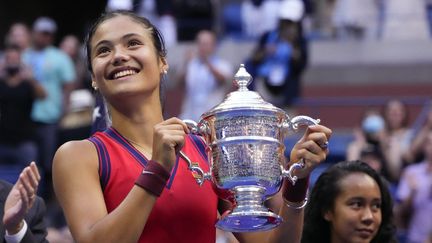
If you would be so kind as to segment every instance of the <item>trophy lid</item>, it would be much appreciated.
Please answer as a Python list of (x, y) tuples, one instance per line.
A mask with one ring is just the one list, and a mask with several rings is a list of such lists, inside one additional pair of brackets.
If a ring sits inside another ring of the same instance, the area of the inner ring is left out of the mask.
[(213, 115), (217, 113), (235, 110), (257, 110), (264, 111), (283, 112), (283, 110), (263, 100), (263, 98), (256, 92), (250, 90), (246, 87), (250, 84), (252, 77), (246, 70), (243, 63), (240, 67), (234, 77), (233, 83), (238, 89), (228, 94), (222, 102), (201, 116), (203, 118)]

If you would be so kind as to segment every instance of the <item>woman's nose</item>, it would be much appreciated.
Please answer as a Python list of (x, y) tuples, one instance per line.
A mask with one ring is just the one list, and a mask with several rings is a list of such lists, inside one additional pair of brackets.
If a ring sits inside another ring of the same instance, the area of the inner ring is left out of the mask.
[(127, 62), (130, 58), (130, 57), (127, 52), (128, 51), (121, 49), (123, 48), (117, 48), (114, 50), (114, 54), (112, 60), (112, 64), (114, 65), (118, 65), (122, 63)]
[(361, 217), (362, 222), (364, 222), (366, 224), (371, 224), (373, 222), (374, 218), (373, 211), (368, 207), (366, 207), (363, 211)]

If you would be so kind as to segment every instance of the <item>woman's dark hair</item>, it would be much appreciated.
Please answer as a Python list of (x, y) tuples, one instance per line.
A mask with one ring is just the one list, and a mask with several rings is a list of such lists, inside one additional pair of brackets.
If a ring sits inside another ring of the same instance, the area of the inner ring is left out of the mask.
[(333, 209), (335, 200), (341, 191), (339, 182), (347, 176), (353, 173), (363, 173), (369, 175), (377, 183), (381, 193), (381, 207), (382, 221), (376, 236), (372, 239), (371, 243), (387, 243), (394, 242), (395, 228), (393, 220), (393, 206), (392, 199), (389, 192), (387, 183), (381, 177), (378, 173), (365, 163), (360, 161), (343, 161), (332, 166), (320, 175), (312, 190), (305, 212), (305, 219), (301, 243), (317, 243), (315, 242), (329, 243), (331, 239), (330, 223), (324, 219), (324, 213)]
[[(93, 72), (91, 62), (91, 42), (94, 35), (99, 25), (108, 20), (115, 17), (120, 16), (125, 16), (129, 17), (134, 21), (142, 25), (149, 30), (151, 34), (151, 38), (155, 48), (158, 56), (162, 58), (167, 58), (167, 52), (162, 34), (148, 19), (137, 15), (131, 11), (121, 10), (117, 10), (115, 11), (107, 12), (102, 14), (93, 24), (90, 28), (84, 42), (86, 51), (87, 61), (87, 67), (91, 74)], [(159, 92), (162, 111), (164, 111), (165, 91), (165, 82), (160, 82), (160, 90)], [(164, 79), (166, 75), (162, 75), (162, 79)]]

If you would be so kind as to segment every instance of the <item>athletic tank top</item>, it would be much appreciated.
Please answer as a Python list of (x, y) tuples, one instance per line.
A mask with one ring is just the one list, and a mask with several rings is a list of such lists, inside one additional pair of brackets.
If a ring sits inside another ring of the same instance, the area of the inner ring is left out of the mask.
[[(200, 187), (196, 182), (192, 174), (187, 168), (187, 163), (177, 156), (177, 160), (171, 172), (171, 176), (163, 192), (156, 202), (140, 237), (139, 242), (167, 242), (171, 243), (190, 242), (215, 242), (216, 233), (214, 225), (217, 219), (217, 196), (213, 191), (211, 183), (207, 182)], [(124, 199), (133, 187), (135, 181), (147, 164), (147, 158), (135, 148), (119, 133), (112, 127), (102, 132), (98, 132), (88, 139), (96, 146), (99, 159), (99, 175), (106, 206), (109, 213), (113, 211)], [(182, 151), (194, 162), (198, 162), (205, 172), (209, 170), (204, 142), (198, 137), (194, 135), (187, 135)]]

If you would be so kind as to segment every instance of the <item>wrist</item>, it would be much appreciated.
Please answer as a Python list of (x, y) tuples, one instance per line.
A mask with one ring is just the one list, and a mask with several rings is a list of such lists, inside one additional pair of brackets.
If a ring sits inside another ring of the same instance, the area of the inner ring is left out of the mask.
[(295, 204), (302, 204), (305, 202), (309, 185), (309, 176), (306, 176), (308, 177), (298, 179), (294, 186), (290, 181), (286, 180), (284, 181), (283, 192), (282, 194), (285, 201), (288, 202)]
[(302, 209), (307, 205), (308, 199), (306, 196), (303, 201), (299, 202), (293, 202), (287, 201), (285, 198), (284, 200), (287, 207), (289, 208), (299, 210), (297, 209)]
[(6, 233), (7, 231), (8, 235), (13, 235), (19, 232), (24, 226), (24, 222), (22, 219), (17, 225), (13, 225), (9, 226), (5, 225)]
[(142, 172), (136, 180), (134, 184), (144, 189), (148, 192), (152, 194), (157, 197), (159, 197), (164, 189), (169, 178), (170, 178), (170, 174), (167, 169), (158, 163), (150, 159)]

